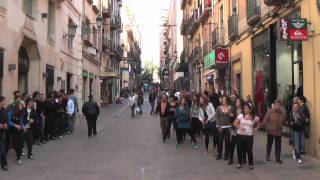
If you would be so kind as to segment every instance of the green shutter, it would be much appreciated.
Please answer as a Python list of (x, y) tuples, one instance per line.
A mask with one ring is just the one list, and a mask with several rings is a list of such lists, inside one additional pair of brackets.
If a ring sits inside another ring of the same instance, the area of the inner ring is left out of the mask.
[(32, 12), (33, 0), (24, 0), (23, 8), (24, 8), (25, 13), (26, 13), (32, 16)]

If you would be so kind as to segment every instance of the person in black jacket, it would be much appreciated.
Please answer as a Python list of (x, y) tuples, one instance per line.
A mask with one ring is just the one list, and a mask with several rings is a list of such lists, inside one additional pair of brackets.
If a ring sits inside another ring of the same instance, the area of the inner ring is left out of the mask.
[(166, 139), (167, 123), (170, 110), (170, 106), (167, 100), (167, 96), (166, 95), (162, 95), (161, 103), (160, 101), (158, 104), (156, 110), (156, 114), (159, 114), (160, 118), (160, 125), (162, 133), (162, 137), (164, 143)]
[(93, 97), (91, 94), (89, 97), (89, 101), (85, 102), (82, 108), (82, 112), (85, 116), (87, 121), (88, 129), (88, 137), (91, 137), (93, 132), (93, 135), (97, 135), (96, 125), (97, 117), (98, 117), (100, 113), (100, 109), (97, 103), (93, 101)]
[[(306, 97), (302, 96), (300, 96), (298, 101), (300, 106), (300, 110), (301, 112), (304, 116), (306, 124), (305, 127), (305, 137), (308, 138), (309, 138), (310, 130), (310, 113), (309, 109), (306, 104), (307, 100)], [(301, 153), (301, 154), (305, 154), (305, 142), (303, 137), (302, 145), (302, 149), (300, 149)]]
[(5, 108), (6, 106), (6, 99), (4, 96), (0, 96), (0, 152), (1, 168), (5, 171), (9, 170), (8, 169), (7, 157), (6, 146), (6, 142), (5, 137), (7, 132), (6, 132), (8, 128), (7, 121), (7, 109)]
[(304, 138), (305, 122), (305, 118), (303, 114), (300, 110), (299, 102), (298, 104), (297, 102), (293, 104), (292, 109), (292, 113), (290, 114), (289, 123), (289, 124), (292, 129), (292, 135), (294, 143), (294, 159), (298, 159), (298, 163), (300, 164), (302, 163), (301, 154), (300, 150), (302, 149), (302, 142)]
[(26, 101), (26, 106), (24, 114), (24, 123), (26, 130), (25, 134), (25, 138), (27, 142), (28, 156), (29, 159), (33, 159), (32, 148), (34, 139), (34, 135), (35, 123), (37, 117), (37, 113), (35, 109), (34, 108), (34, 103), (33, 99), (29, 98)]
[(44, 103), (43, 104), (45, 119), (44, 135), (44, 139), (45, 141), (49, 141), (49, 137), (50, 135), (50, 140), (56, 140), (56, 138), (54, 134), (55, 124), (54, 122), (56, 117), (54, 109), (54, 103), (52, 94), (48, 94), (46, 99)]

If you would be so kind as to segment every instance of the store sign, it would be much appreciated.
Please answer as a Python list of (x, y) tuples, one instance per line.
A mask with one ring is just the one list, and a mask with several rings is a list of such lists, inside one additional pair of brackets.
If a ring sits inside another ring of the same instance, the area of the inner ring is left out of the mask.
[(289, 40), (288, 24), (289, 23), (287, 19), (280, 19), (280, 23), (279, 21), (280, 27), (279, 26), (280, 37), (279, 35), (280, 39), (281, 40), (285, 41)]
[(218, 50), (217, 48), (215, 52), (216, 56), (216, 63), (219, 64), (228, 63), (229, 61), (229, 53), (228, 49), (219, 48)]
[(295, 41), (304, 41), (308, 40), (308, 34), (307, 23), (307, 19), (291, 19), (290, 21), (289, 34), (290, 40)]
[(308, 19), (301, 18), (295, 18), (293, 19), (280, 19), (279, 26), (280, 26), (279, 29), (280, 40), (287, 41), (289, 40), (294, 41), (304, 41), (308, 40), (307, 20)]
[(208, 69), (213, 65), (215, 64), (215, 52), (213, 51), (211, 52), (207, 55), (204, 57), (204, 69)]

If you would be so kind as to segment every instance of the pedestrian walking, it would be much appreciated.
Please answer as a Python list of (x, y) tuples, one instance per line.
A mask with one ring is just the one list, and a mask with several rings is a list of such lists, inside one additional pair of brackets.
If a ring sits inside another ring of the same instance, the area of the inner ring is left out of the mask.
[(74, 130), (75, 122), (76, 122), (77, 112), (79, 112), (78, 102), (76, 97), (75, 95), (75, 91), (74, 89), (70, 89), (69, 96), (69, 97), (73, 102), (74, 106), (74, 110), (72, 115), (71, 116), (71, 123), (72, 121), (71, 126), (72, 124), (71, 129), (71, 134)]
[[(233, 124), (235, 118), (232, 122), (231, 132), (231, 136), (230, 149), (229, 161), (228, 165), (229, 165), (233, 164), (234, 152), (236, 148), (237, 144), (237, 129)], [(244, 104), (242, 99), (238, 97), (236, 101), (235, 107), (236, 113), (237, 116), (241, 114), (243, 114), (243, 104)], [(242, 154), (243, 162), (243, 164), (246, 164), (246, 154), (244, 151)], [(238, 150), (237, 153), (238, 155)]]
[(144, 102), (143, 91), (142, 90), (138, 92), (138, 99), (137, 104), (139, 108), (139, 114), (140, 114), (144, 113), (142, 111), (142, 107)]
[(167, 96), (166, 95), (162, 95), (162, 97), (161, 102), (157, 105), (156, 112), (160, 117), (160, 125), (162, 133), (162, 139), (164, 143), (166, 139), (167, 124), (170, 108), (170, 106), (167, 100)]
[(10, 130), (12, 134), (12, 139), (13, 147), (16, 153), (17, 161), (18, 165), (22, 164), (22, 160), (21, 159), (23, 146), (24, 140), (24, 133), (28, 130), (25, 128), (24, 121), (24, 112), (23, 103), (20, 101), (16, 102), (15, 101), (13, 109), (8, 114), (8, 124), (10, 128)]
[(206, 148), (205, 152), (206, 154), (208, 153), (208, 149), (210, 138), (210, 136), (213, 136), (213, 147), (214, 149), (217, 144), (217, 133), (215, 132), (216, 124), (215, 115), (216, 113), (214, 108), (212, 104), (207, 97), (200, 96), (199, 101), (200, 106), (199, 111), (199, 119), (201, 122), (203, 126), (203, 130), (205, 137), (205, 148)]
[(135, 109), (137, 105), (137, 96), (133, 90), (132, 93), (131, 93), (129, 98), (128, 105), (130, 106), (131, 112), (131, 117), (134, 118), (135, 114)]
[(293, 158), (295, 161), (297, 158), (297, 161), (300, 165), (302, 162), (301, 151), (302, 147), (302, 143), (304, 139), (305, 127), (305, 118), (300, 110), (300, 108), (299, 103), (295, 102), (292, 107), (292, 112), (290, 115), (289, 120), (289, 124), (292, 130), (293, 143), (294, 147)]
[(243, 154), (246, 153), (248, 157), (249, 167), (250, 169), (254, 169), (253, 156), (253, 152), (254, 132), (258, 131), (259, 125), (259, 119), (255, 114), (253, 107), (250, 103), (245, 103), (244, 108), (244, 113), (239, 115), (233, 124), (237, 129), (237, 138), (238, 158), (238, 163), (237, 168), (240, 169), (244, 163), (243, 159)]
[(224, 160), (228, 160), (229, 159), (230, 151), (230, 141), (231, 141), (230, 137), (232, 122), (235, 118), (236, 115), (234, 109), (230, 104), (230, 101), (228, 97), (224, 96), (223, 95), (222, 101), (222, 105), (217, 108), (216, 115), (217, 120), (218, 136), (218, 153), (217, 160), (219, 160), (222, 158), (222, 154), (223, 148), (223, 146), (225, 151), (224, 156)]
[(187, 133), (190, 135), (192, 143), (192, 146), (196, 148), (197, 147), (196, 140), (191, 128), (190, 117), (190, 109), (187, 104), (186, 99), (185, 97), (181, 97), (179, 101), (179, 104), (177, 108), (176, 106), (176, 113), (178, 125), (177, 132), (178, 136), (176, 148), (178, 150), (183, 142), (183, 135)]
[(169, 110), (167, 119), (166, 124), (166, 126), (165, 139), (169, 139), (171, 135), (171, 127), (173, 124), (173, 127), (176, 132), (176, 136), (178, 137), (177, 130), (178, 126), (176, 112), (176, 107), (178, 107), (178, 103), (176, 102), (175, 97), (174, 95), (170, 95), (169, 100)]
[(276, 162), (280, 164), (282, 164), (283, 163), (281, 159), (281, 149), (282, 139), (281, 134), (282, 136), (282, 130), (283, 126), (286, 121), (286, 113), (284, 113), (281, 109), (281, 101), (279, 100), (275, 100), (274, 105), (274, 107), (266, 113), (265, 117), (262, 124), (262, 127), (264, 127), (267, 133), (267, 153), (266, 160), (270, 162), (270, 156), (273, 143), (274, 140), (275, 142), (275, 152)]
[(96, 125), (97, 119), (100, 113), (100, 109), (97, 103), (93, 100), (93, 96), (91, 94), (88, 98), (90, 99), (86, 102), (84, 104), (82, 108), (82, 112), (86, 118), (87, 122), (88, 130), (88, 137), (91, 137), (93, 133), (94, 136), (97, 135), (97, 130)]
[(298, 102), (300, 106), (300, 110), (303, 115), (305, 119), (305, 138), (303, 138), (302, 139), (302, 143), (301, 148), (300, 150), (301, 154), (305, 154), (305, 139), (306, 138), (308, 138), (310, 133), (310, 112), (308, 106), (306, 104), (307, 100), (306, 97), (303, 96), (299, 97), (299, 98)]
[(200, 101), (199, 103), (200, 95), (193, 95), (192, 98), (192, 103), (190, 113), (191, 120), (191, 124), (192, 130), (194, 135), (198, 135), (200, 136), (201, 129), (202, 125), (201, 120), (200, 122), (199, 117)]
[(74, 115), (75, 109), (74, 102), (70, 95), (68, 93), (67, 97), (68, 97), (67, 105), (67, 109), (68, 125), (68, 132), (66, 133), (71, 134), (74, 132), (75, 118), (73, 117)]
[(8, 120), (8, 113), (6, 107), (6, 99), (4, 96), (0, 96), (0, 153), (1, 169), (5, 171), (9, 170), (8, 169), (7, 155), (6, 148), (6, 136), (8, 129), (8, 124), (7, 126)]
[(156, 93), (154, 87), (149, 94), (149, 102), (151, 106), (151, 111), (150, 113), (152, 116), (155, 112), (154, 107), (156, 99)]

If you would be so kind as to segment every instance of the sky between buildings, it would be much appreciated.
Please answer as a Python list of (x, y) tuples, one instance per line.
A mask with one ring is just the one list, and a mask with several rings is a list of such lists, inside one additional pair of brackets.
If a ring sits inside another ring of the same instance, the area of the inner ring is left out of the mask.
[(164, 13), (169, 7), (170, 0), (126, 0), (135, 17), (138, 26), (141, 33), (141, 43), (142, 53), (141, 58), (143, 62), (147, 60), (153, 60), (154, 64), (159, 64), (160, 39), (160, 35), (161, 25), (163, 21), (162, 17)]

